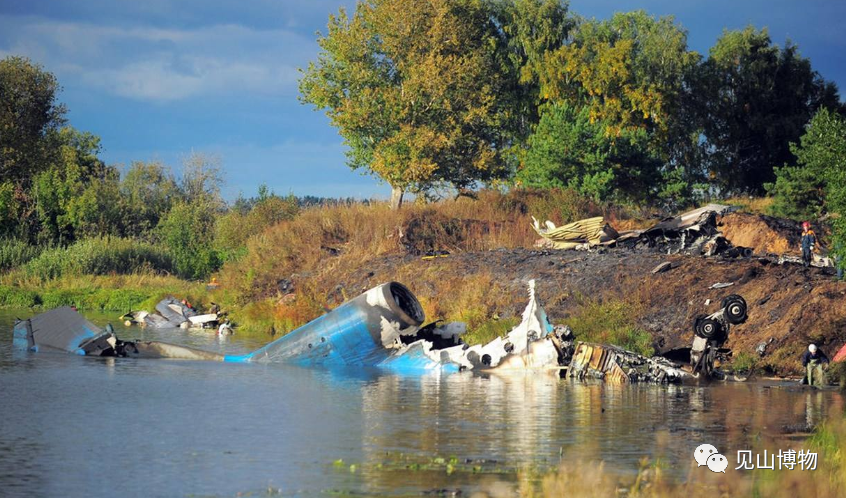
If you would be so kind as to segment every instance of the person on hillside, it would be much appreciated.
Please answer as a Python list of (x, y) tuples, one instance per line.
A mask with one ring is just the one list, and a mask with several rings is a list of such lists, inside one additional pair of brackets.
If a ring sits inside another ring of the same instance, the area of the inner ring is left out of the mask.
[(829, 364), (829, 360), (825, 353), (818, 348), (815, 344), (810, 344), (807, 351), (802, 355), (802, 364), (806, 371), (803, 383), (813, 386), (822, 387), (826, 385), (825, 374), (823, 366)]
[(809, 222), (806, 221), (802, 223), (803, 229), (800, 241), (801, 242), (802, 256), (803, 263), (805, 267), (809, 267), (813, 257), (813, 252), (817, 243), (817, 239), (814, 231), (812, 230)]

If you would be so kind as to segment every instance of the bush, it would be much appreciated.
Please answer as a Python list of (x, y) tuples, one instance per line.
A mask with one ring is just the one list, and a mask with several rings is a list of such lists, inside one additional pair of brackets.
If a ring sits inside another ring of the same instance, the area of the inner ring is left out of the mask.
[(230, 261), (238, 259), (246, 254), (246, 242), (249, 238), (262, 232), (268, 228), (283, 221), (293, 219), (299, 211), (296, 198), (292, 196), (285, 198), (274, 195), (262, 195), (247, 213), (237, 209), (232, 209), (227, 213), (217, 218), (215, 224), (214, 246), (223, 261)]
[(0, 286), (0, 307), (19, 308), (29, 308), (34, 307), (40, 304), (40, 299), (38, 295), (35, 291), (21, 289), (16, 287), (6, 286)]
[(65, 248), (56, 248), (45, 251), (24, 266), (24, 272), (29, 276), (45, 281), (71, 275), (92, 275), (125, 274), (151, 270), (165, 272), (173, 272), (173, 266), (170, 256), (162, 249), (154, 245), (132, 239), (99, 237), (83, 240)]
[(655, 352), (652, 343), (652, 337), (648, 332), (635, 326), (636, 309), (629, 304), (622, 301), (583, 300), (578, 311), (565, 322), (574, 330), (577, 340), (583, 341), (616, 345), (628, 350), (647, 356), (652, 356)]
[(0, 271), (3, 271), (22, 266), (39, 255), (41, 251), (39, 247), (30, 245), (22, 241), (14, 239), (0, 239)]
[(183, 202), (176, 204), (158, 226), (158, 231), (172, 258), (176, 273), (183, 278), (203, 279), (219, 268), (221, 264), (221, 259), (217, 251), (212, 247), (216, 210), (214, 204), (202, 199), (188, 203)]

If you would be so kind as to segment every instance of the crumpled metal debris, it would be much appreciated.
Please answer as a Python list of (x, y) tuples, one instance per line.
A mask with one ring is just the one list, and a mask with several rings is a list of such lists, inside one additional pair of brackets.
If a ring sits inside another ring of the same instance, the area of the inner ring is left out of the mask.
[(651, 272), (652, 274), (656, 274), (665, 272), (673, 268), (673, 267), (671, 262), (662, 262), (654, 268)]
[(160, 301), (155, 307), (156, 313), (151, 313), (144, 311), (138, 311), (125, 314), (122, 318), (127, 325), (137, 324), (143, 327), (160, 328), (216, 328), (220, 320), (219, 313), (199, 314), (192, 308), (172, 296), (168, 296)]
[(685, 254), (713, 256), (727, 249), (732, 245), (720, 234), (717, 225), (717, 217), (736, 209), (730, 206), (717, 204), (709, 204), (702, 207), (662, 221), (644, 231), (636, 242), (660, 249), (668, 254), (686, 253)]
[(544, 239), (537, 245), (548, 248), (561, 249), (587, 249), (599, 245), (605, 245), (613, 243), (620, 235), (601, 217), (597, 217), (581, 220), (559, 227), (547, 219), (543, 227), (538, 220), (533, 217), (533, 229)]
[(711, 289), (717, 289), (726, 288), (731, 286), (734, 285), (734, 282), (718, 282), (713, 284), (708, 288)]
[(568, 370), (568, 376), (574, 378), (582, 380), (591, 378), (600, 379), (612, 384), (624, 384), (641, 382), (662, 383), (676, 383), (691, 377), (690, 374), (681, 369), (680, 365), (661, 357), (648, 357), (611, 345), (577, 342), (574, 351)]
[(766, 355), (768, 346), (773, 342), (774, 342), (774, 338), (771, 337), (765, 341), (762, 342), (758, 344), (756, 348), (756, 353), (760, 356), (758, 357), (763, 357)]
[(223, 355), (187, 347), (154, 341), (125, 341), (118, 339), (109, 325), (103, 330), (87, 320), (71, 307), (59, 307), (28, 319), (19, 321), (15, 324), (13, 334), (13, 346), (18, 349), (35, 352), (44, 351), (62, 351), (83, 356), (108, 357), (128, 357), (173, 358), (212, 361), (223, 361)]
[[(835, 265), (832, 258), (815, 253), (813, 253), (812, 256), (811, 266), (822, 268), (833, 268)], [(800, 264), (805, 264), (800, 256), (789, 254), (784, 254), (779, 257), (777, 263), (780, 265), (787, 263)]]

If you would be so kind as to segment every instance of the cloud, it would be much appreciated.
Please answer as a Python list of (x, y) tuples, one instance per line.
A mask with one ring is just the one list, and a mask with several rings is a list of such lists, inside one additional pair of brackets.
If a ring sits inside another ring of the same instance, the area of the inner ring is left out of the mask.
[(172, 29), (144, 26), (125, 27), (48, 20), (30, 17), (18, 18), (0, 17), (0, 31), (5, 31), (5, 40), (0, 39), (0, 52), (27, 56), (43, 64), (47, 69), (56, 73), (63, 82), (80, 83), (83, 87), (99, 89), (117, 96), (143, 101), (164, 102), (207, 96), (274, 96), (295, 94), (298, 77), (297, 67), (305, 66), (316, 50), (315, 41), (285, 29), (261, 30), (239, 25), (219, 24), (196, 28)]

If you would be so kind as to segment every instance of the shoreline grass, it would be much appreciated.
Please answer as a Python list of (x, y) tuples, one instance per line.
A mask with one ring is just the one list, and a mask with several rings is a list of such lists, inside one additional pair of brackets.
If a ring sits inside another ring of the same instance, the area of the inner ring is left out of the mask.
[(519, 495), (526, 498), (569, 496), (584, 498), (674, 498), (682, 496), (689, 498), (794, 498), (798, 496), (812, 496), (818, 498), (841, 498), (846, 489), (846, 419), (840, 414), (817, 427), (812, 435), (802, 445), (805, 450), (817, 453), (818, 458), (816, 470), (799, 470), (798, 465), (795, 469), (741, 471), (728, 469), (726, 474), (714, 474), (703, 468), (693, 468), (686, 481), (681, 482), (670, 479), (663, 471), (661, 462), (643, 459), (635, 477), (624, 477), (606, 468), (601, 461), (587, 461), (582, 457), (565, 462), (557, 469), (547, 473), (540, 480), (522, 479)]

